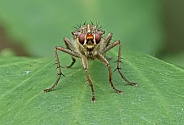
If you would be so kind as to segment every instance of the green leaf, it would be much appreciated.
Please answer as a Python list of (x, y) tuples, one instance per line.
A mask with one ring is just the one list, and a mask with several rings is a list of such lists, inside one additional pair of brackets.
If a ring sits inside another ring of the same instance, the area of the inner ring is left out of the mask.
[[(5, 57), (0, 57), (0, 124), (6, 125), (35, 124), (90, 124), (96, 124), (100, 125), (107, 124), (125, 124), (129, 125), (134, 124), (148, 125), (159, 124), (175, 124), (180, 125), (184, 124), (184, 83), (184, 70), (150, 56), (125, 49), (123, 52), (123, 57), (122, 70), (125, 76), (130, 80), (139, 83), (138, 87), (133, 87), (127, 84), (120, 76), (117, 71), (113, 73), (113, 81), (116, 88), (123, 90), (123, 94), (116, 93), (110, 86), (108, 79), (107, 67), (98, 61), (89, 61), (89, 71), (94, 84), (96, 99), (96, 103), (91, 103), (91, 90), (80, 62), (80, 59), (72, 68), (68, 69), (62, 68), (65, 77), (62, 77), (59, 83), (54, 90), (48, 93), (44, 93), (43, 89), (51, 86), (57, 77), (57, 70), (55, 70), (54, 59), (39, 59), (16, 57), (7, 58)], [(71, 62), (71, 58), (61, 54), (60, 52), (60, 61), (62, 66), (66, 65)], [(111, 51), (112, 58), (110, 62), (113, 71), (116, 67), (116, 55), (115, 51)]]

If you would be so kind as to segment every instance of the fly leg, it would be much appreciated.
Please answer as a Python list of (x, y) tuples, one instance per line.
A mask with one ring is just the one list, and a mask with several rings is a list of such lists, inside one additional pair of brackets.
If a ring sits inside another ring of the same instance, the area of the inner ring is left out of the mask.
[(77, 58), (81, 57), (76, 53), (71, 50), (58, 46), (56, 46), (55, 49), (55, 53), (56, 61), (58, 72), (58, 77), (53, 85), (49, 88), (44, 90), (44, 92), (48, 92), (52, 90), (58, 83), (61, 77), (62, 74), (64, 76), (62, 72), (60, 66), (61, 68), (58, 55), (57, 50), (59, 50), (68, 54), (72, 56), (79, 57)]
[(112, 33), (109, 33), (106, 37), (104, 41), (104, 45), (106, 48), (109, 44), (112, 38)]
[[(72, 43), (68, 38), (64, 38), (64, 41), (67, 49), (71, 50), (70, 46), (71, 47), (73, 48), (73, 44)], [(72, 56), (71, 55), (72, 63), (69, 65), (65, 67), (68, 68), (69, 68), (73, 66), (73, 65), (76, 61), (76, 59)]]
[(121, 70), (121, 65), (120, 67), (121, 62), (121, 58), (122, 46), (121, 42), (119, 40), (119, 45), (118, 56), (117, 69), (122, 78), (128, 83), (133, 86), (137, 86), (137, 84), (128, 80), (122, 73)]
[(114, 87), (112, 80), (112, 74), (110, 65), (103, 55), (99, 54), (96, 56), (102, 63), (104, 63), (108, 68), (108, 72), (109, 74), (108, 75), (109, 81), (111, 85), (112, 88), (117, 92), (121, 94), (123, 92), (119, 90)]
[(102, 49), (102, 54), (106, 53), (108, 51), (114, 47), (118, 45), (119, 45), (118, 55), (117, 68), (118, 71), (122, 78), (128, 83), (133, 86), (137, 86), (137, 84), (133, 82), (131, 82), (125, 77), (121, 71), (121, 65), (120, 67), (121, 59), (122, 45), (120, 41), (116, 41), (106, 47), (104, 47), (103, 51)]
[(82, 56), (82, 61), (83, 67), (86, 73), (86, 76), (88, 80), (89, 84), (91, 88), (92, 93), (92, 97), (91, 102), (95, 102), (95, 100), (94, 89), (92, 81), (88, 72), (88, 65), (87, 58), (84, 56)]

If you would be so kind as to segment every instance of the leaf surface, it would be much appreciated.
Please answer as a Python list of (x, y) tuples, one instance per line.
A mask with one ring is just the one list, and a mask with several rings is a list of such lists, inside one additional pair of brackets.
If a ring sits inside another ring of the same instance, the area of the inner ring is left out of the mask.
[[(41, 58), (41, 59), (28, 58), (12, 57), (10, 58), (0, 57), (0, 124), (6, 125), (35, 124), (97, 124), (139, 124), (143, 125), (164, 124), (175, 124), (179, 125), (184, 123), (184, 83), (184, 70), (150, 56), (125, 49), (123, 52), (122, 69), (123, 73), (129, 80), (137, 82), (139, 84), (137, 87), (133, 87), (127, 84), (120, 76), (117, 71), (113, 73), (113, 81), (116, 88), (123, 90), (123, 94), (116, 93), (110, 86), (108, 79), (107, 67), (98, 61), (89, 61), (89, 70), (94, 86), (96, 98), (96, 102), (91, 104), (91, 90), (80, 62), (80, 59), (72, 68), (68, 69), (62, 68), (65, 77), (62, 77), (59, 83), (54, 90), (48, 93), (44, 93), (43, 89), (51, 86), (57, 77), (57, 70), (55, 70), (54, 60)], [(114, 50), (111, 52), (112, 58), (110, 62), (113, 71), (116, 67), (116, 63), (114, 63), (117, 56)], [(62, 66), (66, 65), (71, 62), (70, 57), (60, 56), (60, 61)]]

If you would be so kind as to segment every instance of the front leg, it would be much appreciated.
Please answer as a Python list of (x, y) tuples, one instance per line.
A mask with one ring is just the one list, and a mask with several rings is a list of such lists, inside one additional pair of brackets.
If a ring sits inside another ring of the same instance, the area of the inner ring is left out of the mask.
[(79, 57), (81, 57), (79, 55), (71, 50), (58, 46), (56, 46), (55, 49), (55, 53), (56, 61), (58, 72), (58, 77), (53, 85), (49, 88), (44, 90), (44, 92), (48, 92), (52, 90), (53, 88), (54, 90), (54, 88), (58, 83), (61, 77), (62, 74), (64, 76), (62, 72), (60, 66), (61, 68), (58, 55), (57, 50), (59, 50), (68, 54), (72, 56)]
[(91, 88), (92, 94), (92, 98), (91, 102), (95, 102), (95, 100), (94, 89), (92, 81), (88, 72), (88, 62), (86, 57), (84, 56), (82, 56), (82, 61), (83, 67), (86, 73), (86, 76), (88, 80), (89, 84)]

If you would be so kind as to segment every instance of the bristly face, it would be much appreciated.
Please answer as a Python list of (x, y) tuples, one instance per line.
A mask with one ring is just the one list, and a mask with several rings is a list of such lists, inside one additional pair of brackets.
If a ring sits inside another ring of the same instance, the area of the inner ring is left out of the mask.
[(86, 56), (91, 59), (94, 59), (96, 54), (97, 54), (98, 50), (99, 52), (101, 48), (103, 45), (102, 40), (102, 38), (103, 40), (102, 35), (106, 32), (102, 30), (96, 26), (92, 24), (84, 24), (83, 26), (79, 27), (80, 28), (73, 32), (72, 32), (75, 44), (75, 49), (78, 50), (79, 53)]

